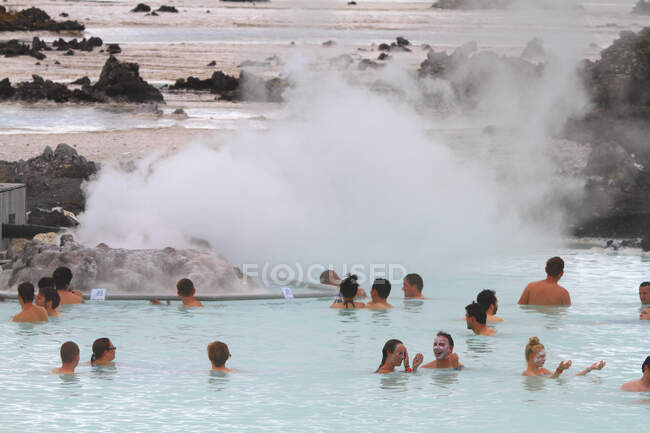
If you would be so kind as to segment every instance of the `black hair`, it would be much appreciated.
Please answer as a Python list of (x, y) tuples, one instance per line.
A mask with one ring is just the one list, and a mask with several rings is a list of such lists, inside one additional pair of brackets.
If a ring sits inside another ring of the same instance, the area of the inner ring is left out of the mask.
[(377, 370), (375, 371), (377, 372), (379, 371), (386, 361), (388, 353), (393, 353), (399, 344), (403, 344), (400, 340), (396, 339), (391, 339), (387, 341), (382, 349), (382, 360)]
[(420, 293), (422, 292), (423, 288), (423, 280), (422, 278), (419, 274), (413, 273), (405, 275), (405, 278), (408, 282), (411, 285), (415, 285)]
[(69, 341), (64, 343), (61, 347), (60, 352), (62, 362), (67, 364), (73, 362), (76, 355), (80, 353), (78, 345), (71, 341)]
[(646, 366), (650, 369), (650, 356), (648, 356), (645, 360), (643, 364), (642, 365), (642, 372), (646, 373), (645, 372), (644, 370)]
[(356, 274), (348, 274), (341, 282), (339, 286), (341, 294), (344, 300), (344, 304), (345, 308), (348, 308), (348, 303), (352, 303), (352, 308), (354, 308), (354, 299), (357, 293), (359, 285), (357, 282), (358, 278)]
[(437, 336), (441, 336), (446, 338), (448, 341), (450, 347), (452, 348), (454, 347), (454, 343), (453, 339), (450, 334), (441, 331), (437, 333)]
[(18, 287), (18, 294), (24, 303), (29, 303), (33, 302), (34, 298), (34, 294), (35, 292), (33, 284), (29, 282), (22, 282)]
[(495, 304), (497, 301), (494, 290), (484, 289), (486, 290), (481, 291), (477, 296), (476, 302), (479, 304), (487, 311), (491, 305)]
[(486, 319), (487, 317), (485, 309), (479, 304), (475, 302), (473, 302), (465, 307), (468, 317), (474, 317), (478, 323), (482, 324), (486, 324)]
[(54, 289), (54, 286), (55, 287), (53, 278), (49, 277), (44, 277), (39, 280), (37, 285), (39, 289)]
[(177, 291), (179, 295), (183, 297), (187, 297), (192, 296), (195, 289), (195, 288), (192, 281), (191, 280), (187, 278), (183, 278), (177, 282)]
[(55, 289), (51, 288), (45, 288), (43, 289), (39, 289), (39, 293), (43, 293), (44, 297), (46, 303), (51, 301), (51, 307), (52, 309), (56, 309), (59, 305), (61, 300), (60, 296)]
[(72, 272), (68, 267), (58, 267), (53, 273), (52, 277), (54, 281), (54, 284), (57, 290), (63, 290), (67, 289), (73, 277)]
[(650, 286), (650, 282), (642, 282), (639, 287), (643, 287)]
[(99, 359), (100, 359), (110, 346), (110, 340), (104, 337), (103, 338), (99, 338), (95, 340), (92, 346), (92, 355), (90, 361), (92, 365)]
[(388, 298), (391, 291), (391, 284), (389, 280), (382, 278), (376, 278), (372, 286), (371, 290), (376, 290), (377, 294), (380, 298), (384, 299)]
[(545, 271), (549, 276), (553, 277), (557, 277), (563, 272), (564, 268), (564, 262), (561, 258), (556, 256), (549, 259), (546, 263)]

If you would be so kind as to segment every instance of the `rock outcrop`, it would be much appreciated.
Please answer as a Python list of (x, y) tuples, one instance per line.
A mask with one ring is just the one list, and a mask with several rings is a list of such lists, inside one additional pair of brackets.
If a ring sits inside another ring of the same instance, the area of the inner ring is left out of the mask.
[(636, 14), (645, 15), (650, 15), (650, 1), (646, 0), (639, 0), (638, 2), (633, 9), (632, 12)]
[(9, 31), (82, 31), (85, 29), (84, 25), (76, 21), (54, 21), (47, 13), (40, 9), (34, 7), (16, 12), (8, 10), (0, 6), (0, 32)]
[(225, 74), (220, 71), (215, 71), (209, 79), (201, 79), (194, 77), (183, 78), (176, 80), (175, 84), (169, 87), (170, 90), (184, 90), (207, 91), (219, 95), (220, 99), (232, 101), (273, 102), (283, 102), (282, 94), (288, 85), (286, 80), (279, 78), (275, 78), (267, 80), (250, 73), (242, 70), (238, 78)]
[(21, 42), (15, 39), (4, 42), (0, 42), (0, 55), (4, 55), (6, 57), (12, 57), (24, 55), (33, 57), (39, 60), (43, 60), (46, 56), (37, 49)]
[(432, 6), (433, 8), (446, 9), (472, 10), (481, 9), (504, 9), (513, 5), (514, 1), (512, 0), (437, 0)]
[(151, 11), (151, 7), (148, 5), (141, 3), (135, 7), (135, 8), (130, 11), (135, 13), (140, 12), (149, 12)]
[(79, 155), (75, 149), (65, 144), (59, 144), (54, 152), (48, 146), (41, 155), (26, 161), (22, 160), (15, 162), (0, 161), (0, 182), (15, 183), (25, 183), (27, 187), (27, 193), (26, 202), (28, 211), (35, 211), (39, 209), (50, 209), (54, 207), (61, 207), (77, 214), (85, 209), (85, 198), (81, 189), (81, 184), (97, 172), (96, 164)]

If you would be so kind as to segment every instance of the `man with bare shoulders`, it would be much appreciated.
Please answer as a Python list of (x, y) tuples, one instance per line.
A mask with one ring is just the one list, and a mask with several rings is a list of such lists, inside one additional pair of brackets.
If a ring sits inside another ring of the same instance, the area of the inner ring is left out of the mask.
[(388, 303), (387, 300), (391, 290), (391, 283), (387, 279), (381, 278), (377, 278), (374, 282), (371, 289), (371, 301), (366, 304), (366, 308), (375, 309), (389, 309), (394, 307)]
[(650, 356), (648, 356), (642, 365), (642, 369), (643, 375), (641, 379), (625, 383), (621, 386), (621, 390), (625, 391), (634, 392), (643, 392), (650, 391)]
[(425, 299), (422, 294), (423, 288), (423, 280), (420, 275), (415, 273), (411, 273), (406, 275), (403, 280), (403, 285), (402, 289), (404, 293), (404, 297), (410, 299)]
[(461, 370), (464, 366), (460, 364), (458, 354), (453, 353), (454, 343), (453, 339), (450, 334), (440, 331), (437, 335), (434, 341), (433, 348), (434, 355), (436, 359), (429, 363), (425, 364), (420, 368), (440, 369), (450, 369)]
[(60, 304), (65, 305), (78, 304), (83, 303), (83, 297), (80, 291), (70, 291), (70, 284), (73, 276), (71, 270), (66, 267), (59, 267), (54, 271), (52, 276), (56, 290), (60, 297)]
[(177, 295), (182, 299), (183, 306), (188, 307), (201, 307), (204, 305), (199, 301), (195, 297), (196, 290), (191, 280), (187, 278), (183, 278), (177, 282)]
[(18, 287), (18, 298), (22, 311), (14, 316), (12, 320), (15, 322), (25, 322), (29, 323), (46, 322), (48, 321), (48, 315), (46, 310), (39, 306), (33, 304), (35, 294), (34, 285), (28, 282), (23, 282)]
[(208, 357), (211, 362), (212, 366), (212, 371), (229, 372), (235, 372), (236, 370), (229, 368), (225, 366), (226, 361), (231, 357), (228, 346), (224, 343), (219, 341), (211, 342), (207, 347)]
[(60, 374), (74, 374), (74, 371), (79, 362), (79, 358), (80, 352), (78, 345), (72, 341), (68, 341), (61, 346), (60, 353), (62, 363), (61, 367), (53, 369), (51, 373)]
[(487, 318), (487, 322), (494, 323), (499, 322), (503, 322), (503, 318), (496, 316), (496, 312), (498, 311), (498, 300), (494, 290), (485, 289), (478, 294), (476, 302), (482, 306), (486, 310)]
[(466, 317), (467, 329), (471, 329), (476, 335), (491, 336), (496, 335), (496, 330), (489, 327), (486, 324), (487, 315), (485, 309), (479, 304), (474, 302), (466, 306)]
[(639, 288), (639, 294), (640, 300), (642, 305), (650, 305), (650, 282), (642, 282)]
[(569, 293), (566, 289), (557, 283), (563, 277), (564, 261), (559, 257), (552, 257), (547, 261), (545, 269), (548, 277), (544, 280), (529, 283), (524, 290), (518, 303), (521, 305), (570, 305), (571, 301)]

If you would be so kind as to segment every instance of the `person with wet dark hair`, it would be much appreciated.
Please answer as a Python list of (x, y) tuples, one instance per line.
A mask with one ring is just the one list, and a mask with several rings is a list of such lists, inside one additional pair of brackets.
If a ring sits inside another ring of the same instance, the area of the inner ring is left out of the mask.
[(95, 340), (92, 346), (92, 354), (90, 362), (91, 366), (99, 366), (110, 365), (112, 364), (116, 354), (116, 348), (108, 338), (103, 337)]
[(366, 308), (377, 309), (387, 309), (394, 307), (388, 303), (387, 299), (391, 291), (391, 283), (387, 279), (381, 278), (376, 278), (372, 286), (370, 294), (372, 299), (366, 306)]
[(68, 341), (61, 346), (60, 353), (62, 363), (61, 367), (53, 369), (52, 372), (56, 374), (74, 374), (74, 371), (79, 362), (80, 351), (78, 345), (72, 341)]
[(211, 362), (213, 371), (231, 372), (236, 371), (226, 367), (225, 364), (227, 360), (231, 357), (228, 346), (224, 343), (219, 341), (214, 341), (207, 346), (208, 357)]
[(643, 392), (650, 391), (650, 356), (648, 356), (642, 364), (641, 369), (643, 374), (641, 379), (625, 383), (621, 386), (621, 390), (625, 391), (634, 392)]
[(438, 332), (434, 341), (433, 348), (434, 355), (436, 359), (433, 361), (422, 366), (422, 368), (438, 369), (439, 368), (460, 370), (465, 367), (459, 362), (458, 354), (453, 352), (454, 344), (453, 337), (449, 334), (442, 331)]
[(423, 281), (422, 277), (418, 274), (414, 273), (410, 273), (405, 276), (403, 280), (403, 285), (402, 289), (404, 293), (404, 298), (419, 299), (425, 299), (422, 294), (423, 288)]
[(487, 316), (484, 308), (479, 304), (474, 302), (466, 306), (466, 314), (465, 318), (467, 323), (467, 329), (471, 329), (476, 335), (492, 336), (496, 334), (496, 331), (486, 325), (486, 320)]
[(382, 350), (382, 359), (378, 368), (374, 373), (384, 374), (394, 372), (396, 367), (398, 367), (404, 363), (405, 372), (409, 373), (416, 372), (418, 367), (423, 363), (423, 356), (420, 352), (414, 357), (412, 370), (409, 364), (409, 358), (407, 350), (403, 343), (399, 340), (395, 339), (390, 339), (385, 344)]
[(639, 297), (642, 305), (650, 305), (650, 282), (642, 282), (639, 287)]
[(63, 315), (56, 310), (60, 304), (60, 297), (56, 290), (52, 288), (39, 288), (38, 294), (36, 298), (36, 304), (46, 309), (47, 313), (49, 317), (55, 317)]
[(192, 281), (187, 278), (183, 278), (177, 282), (177, 295), (181, 298), (182, 302), (185, 307), (203, 307), (202, 303), (194, 297), (196, 290)]
[(21, 307), (21, 312), (12, 317), (13, 322), (26, 322), (31, 323), (44, 322), (48, 322), (48, 315), (46, 310), (39, 306), (33, 304), (35, 296), (35, 292), (33, 284), (29, 282), (24, 282), (19, 285), (17, 290), (18, 294), (18, 300)]
[(358, 278), (357, 275), (351, 274), (353, 275), (347, 275), (345, 279), (342, 280), (339, 287), (341, 296), (343, 299), (342, 303), (336, 301), (329, 308), (346, 309), (350, 309), (365, 308), (365, 304), (362, 302), (355, 302), (354, 299), (357, 293), (359, 286), (357, 282)]
[(38, 286), (39, 291), (43, 289), (49, 289), (56, 290), (53, 278), (49, 277), (42, 277), (38, 282), (37, 286)]
[(79, 291), (70, 291), (70, 284), (73, 277), (71, 270), (67, 267), (57, 267), (52, 276), (56, 290), (60, 297), (62, 305), (78, 304), (83, 303), (83, 294)]
[[(329, 269), (324, 271), (320, 274), (319, 280), (321, 284), (327, 285), (334, 286), (338, 287), (342, 281), (338, 274), (333, 270)], [(367, 297), (366, 292), (360, 287), (359, 287), (355, 296), (357, 299)], [(341, 294), (337, 294), (335, 302), (342, 302)]]
[(486, 310), (487, 318), (487, 322), (502, 322), (503, 319), (495, 315), (498, 309), (498, 300), (495, 294), (496, 292), (493, 290), (485, 289), (478, 294), (476, 302), (482, 306)]
[(547, 261), (545, 270), (548, 276), (543, 280), (529, 283), (524, 290), (518, 302), (521, 305), (553, 305), (557, 306), (570, 305), (571, 301), (569, 293), (566, 289), (557, 283), (562, 278), (564, 269), (564, 261), (559, 257), (552, 257)]

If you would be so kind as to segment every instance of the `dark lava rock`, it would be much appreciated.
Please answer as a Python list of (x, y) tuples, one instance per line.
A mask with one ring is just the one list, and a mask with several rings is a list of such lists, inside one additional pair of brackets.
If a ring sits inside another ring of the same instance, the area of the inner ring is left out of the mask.
[(56, 47), (57, 51), (64, 51), (75, 50), (86, 51), (90, 52), (96, 47), (101, 47), (103, 43), (102, 39), (97, 37), (92, 37), (89, 39), (84, 38), (80, 42), (76, 38), (68, 41), (63, 40), (65, 39), (60, 38), (52, 43), (52, 47)]
[(521, 54), (521, 57), (525, 59), (534, 61), (539, 60), (544, 60), (546, 55), (542, 39), (536, 37), (529, 41), (528, 41)]
[(212, 67), (212, 66), (216, 66), (216, 61), (214, 60), (210, 62), (207, 66)]
[(106, 51), (110, 54), (116, 54), (121, 53), (121, 46), (120, 48), (119, 44), (108, 44)]
[(633, 9), (632, 12), (636, 14), (646, 15), (650, 15), (650, 1), (646, 0), (639, 0), (638, 2)]
[(84, 25), (76, 21), (55, 21), (51, 19), (49, 15), (40, 9), (34, 7), (17, 12), (4, 10), (0, 12), (0, 32), (7, 31), (64, 31), (82, 31), (85, 29)]
[(60, 17), (64, 17), (65, 18), (69, 17), (69, 14), (64, 12), (63, 12), (59, 14)]
[(73, 56), (75, 54), (73, 50), (69, 49), (64, 55), (69, 56)]
[(390, 45), (385, 43), (381, 43), (378, 47), (379, 50), (382, 51), (390, 51), (391, 47)]
[(358, 67), (359, 70), (365, 70), (369, 68), (373, 69), (377, 69), (381, 68), (385, 66), (384, 64), (380, 64), (374, 61), (368, 59), (364, 59), (359, 62)]
[(27, 223), (30, 224), (54, 227), (74, 227), (79, 224), (77, 220), (56, 209), (49, 210), (37, 208), (29, 212)]
[(81, 187), (82, 182), (88, 179), (97, 172), (97, 167), (94, 162), (88, 161), (77, 153), (75, 149), (65, 144), (59, 144), (54, 152), (50, 147), (46, 147), (43, 153), (37, 157), (25, 161), (21, 160), (17, 162), (0, 161), (0, 182), (15, 183), (25, 183), (27, 187), (27, 210), (34, 211), (39, 208), (49, 209), (53, 207), (60, 206), (77, 214), (83, 211), (85, 206), (85, 199)]
[(355, 1), (350, 1), (346, 4), (352, 6), (356, 6), (357, 4), (357, 2)]
[(288, 85), (287, 81), (279, 78), (275, 78), (267, 80), (245, 71), (241, 71), (239, 78), (232, 77), (220, 71), (215, 71), (209, 79), (201, 79), (191, 76), (186, 79), (181, 78), (176, 80), (175, 84), (169, 87), (170, 90), (184, 90), (207, 91), (219, 95), (219, 99), (231, 101), (272, 102), (282, 102), (282, 94)]
[(139, 3), (135, 8), (130, 11), (133, 12), (149, 12), (151, 11), (151, 7), (143, 3)]
[(149, 84), (139, 76), (139, 65), (136, 63), (119, 62), (116, 58), (111, 55), (104, 65), (98, 81), (92, 88), (93, 94), (107, 97), (108, 99), (126, 102), (134, 102), (138, 103), (147, 102), (163, 102), (163, 97), (159, 90)]
[(152, 13), (147, 14), (147, 16), (159, 16), (159, 14), (155, 11), (150, 12)]
[(210, 78), (201, 80), (201, 79), (191, 76), (186, 79), (181, 78), (176, 80), (175, 84), (170, 87), (171, 90), (179, 90), (186, 89), (190, 90), (203, 91), (207, 90), (214, 94), (233, 91), (239, 86), (239, 80), (220, 71), (215, 71)]
[(12, 86), (9, 79), (7, 78), (6, 78), (0, 81), (0, 100), (4, 100), (9, 99), (13, 97), (15, 93), (15, 89)]
[(46, 50), (48, 51), (52, 49), (47, 46), (46, 42), (40, 39), (36, 36), (32, 39), (32, 50), (37, 51), (42, 51)]
[(50, 80), (45, 80), (41, 77), (37, 75), (32, 75), (33, 81), (31, 82), (22, 82), (17, 84), (15, 88), (15, 93), (12, 97), (15, 99), (28, 102), (34, 102), (42, 100), (49, 100), (60, 103), (69, 101), (72, 94), (70, 90), (63, 84), (53, 82)]
[(173, 6), (161, 5), (157, 10), (158, 12), (173, 13), (178, 13), (178, 10)]
[(332, 40), (329, 40), (322, 43), (322, 46), (329, 47), (337, 45), (337, 43), (336, 42)]
[(24, 55), (31, 56), (39, 60), (43, 60), (46, 56), (36, 49), (15, 39), (4, 42), (0, 42), (0, 54), (6, 57), (12, 57)]
[(89, 77), (85, 76), (83, 77), (78, 79), (70, 83), (70, 84), (75, 85), (89, 86), (91, 83)]
[(391, 57), (390, 55), (384, 52), (380, 53), (377, 59), (381, 61), (390, 59)]
[(478, 9), (502, 9), (507, 8), (513, 4), (514, 0), (437, 0), (432, 6), (434, 8), (447, 9), (473, 10)]
[(400, 36), (399, 35), (396, 39), (396, 41), (397, 45), (402, 46), (406, 46), (410, 45), (410, 41)]

